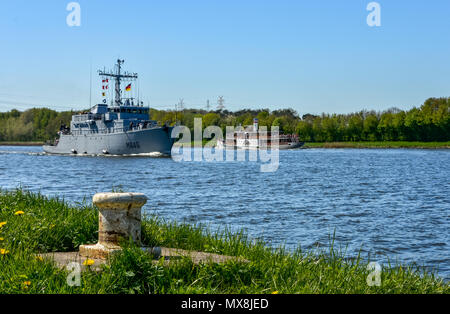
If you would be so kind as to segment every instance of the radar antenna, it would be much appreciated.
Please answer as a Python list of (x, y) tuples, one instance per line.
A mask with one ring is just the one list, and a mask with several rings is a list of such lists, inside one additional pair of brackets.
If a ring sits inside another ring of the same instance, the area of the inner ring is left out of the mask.
[(110, 71), (100, 70), (98, 71), (100, 76), (109, 77), (113, 78), (115, 81), (115, 105), (119, 106), (123, 105), (122, 101), (122, 97), (121, 82), (122, 79), (136, 80), (138, 78), (138, 74), (136, 73), (132, 73), (124, 72), (122, 75), (121, 71), (122, 65), (123, 65), (125, 61), (123, 60), (117, 59), (116, 71)]

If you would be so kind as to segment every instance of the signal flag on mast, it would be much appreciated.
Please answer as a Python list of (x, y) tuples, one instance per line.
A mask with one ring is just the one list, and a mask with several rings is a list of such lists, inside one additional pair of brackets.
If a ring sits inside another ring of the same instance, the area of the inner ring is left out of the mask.
[(131, 91), (131, 84), (130, 84), (126, 86), (126, 91)]

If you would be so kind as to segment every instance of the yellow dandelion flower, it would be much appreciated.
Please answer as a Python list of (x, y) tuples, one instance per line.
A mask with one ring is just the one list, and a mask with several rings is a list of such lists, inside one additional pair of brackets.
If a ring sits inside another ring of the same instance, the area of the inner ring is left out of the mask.
[(4, 238), (0, 237), (0, 241), (4, 241)]
[(0, 222), (0, 228), (7, 224), (7, 222)]
[(41, 256), (36, 256), (36, 260), (40, 261), (40, 262), (44, 261), (43, 257)]
[(5, 255), (9, 254), (9, 251), (5, 249), (0, 249), (0, 255)]
[(23, 289), (26, 289), (24, 290), (28, 289), (31, 284), (31, 281), (27, 281), (23, 282)]
[(270, 294), (279, 294), (279, 291), (274, 291)]
[(25, 214), (25, 212), (23, 211), (17, 211), (17, 213), (16, 211), (14, 215), (19, 216)]
[(84, 261), (83, 264), (85, 266), (90, 266), (94, 265), (95, 261), (91, 259), (88, 259)]

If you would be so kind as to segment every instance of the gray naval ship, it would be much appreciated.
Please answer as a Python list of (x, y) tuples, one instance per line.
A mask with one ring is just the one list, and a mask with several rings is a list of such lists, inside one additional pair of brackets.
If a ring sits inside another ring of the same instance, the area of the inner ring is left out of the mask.
[(156, 121), (150, 120), (149, 109), (140, 103), (135, 104), (133, 98), (122, 98), (121, 82), (126, 80), (128, 82), (138, 79), (137, 73), (121, 72), (124, 60), (118, 60), (114, 72), (99, 71), (99, 75), (108, 81), (111, 77), (115, 82), (115, 100), (110, 106), (106, 104), (106, 98), (103, 104), (98, 104), (85, 113), (73, 115), (70, 127), (61, 126), (58, 139), (43, 146), (45, 152), (51, 154), (80, 155), (123, 155), (160, 154), (170, 156), (174, 141), (171, 137), (172, 127), (159, 125)]

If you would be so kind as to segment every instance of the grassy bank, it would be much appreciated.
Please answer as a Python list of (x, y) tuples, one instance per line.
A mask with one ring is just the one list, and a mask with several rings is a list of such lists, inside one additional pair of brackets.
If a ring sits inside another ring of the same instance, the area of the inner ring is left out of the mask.
[(0, 140), (0, 146), (41, 146), (45, 143), (41, 142), (1, 142)]
[(306, 143), (304, 147), (307, 148), (360, 148), (358, 149), (365, 148), (409, 148), (432, 149), (450, 149), (450, 142), (416, 142), (400, 141), (396, 142), (392, 141), (380, 141), (378, 142), (337, 142), (315, 143)]
[(206, 231), (202, 227), (163, 221), (155, 217), (147, 217), (143, 223), (143, 242), (150, 246), (175, 247), (245, 257), (250, 263), (229, 262), (225, 264), (212, 264), (194, 265), (188, 258), (164, 267), (162, 261), (158, 264), (153, 264), (149, 256), (131, 245), (127, 245), (122, 252), (113, 258), (109, 266), (104, 266), (103, 272), (84, 271), (80, 287), (71, 287), (66, 284), (67, 271), (58, 269), (50, 262), (36, 258), (35, 253), (76, 250), (80, 244), (96, 243), (98, 211), (89, 206), (72, 207), (60, 201), (22, 191), (0, 192), (0, 294), (17, 293), (223, 293), (255, 293), (259, 294), (282, 293), (449, 293), (450, 287), (432, 274), (423, 272), (413, 267), (384, 267), (381, 277), (382, 283), (381, 287), (369, 287), (366, 283), (367, 276), (366, 263), (359, 258), (347, 260), (342, 254), (332, 249), (325, 252), (310, 253), (299, 250), (293, 253), (280, 249), (274, 250), (267, 247), (262, 242), (249, 239), (244, 233), (233, 233), (225, 231), (214, 233)]

